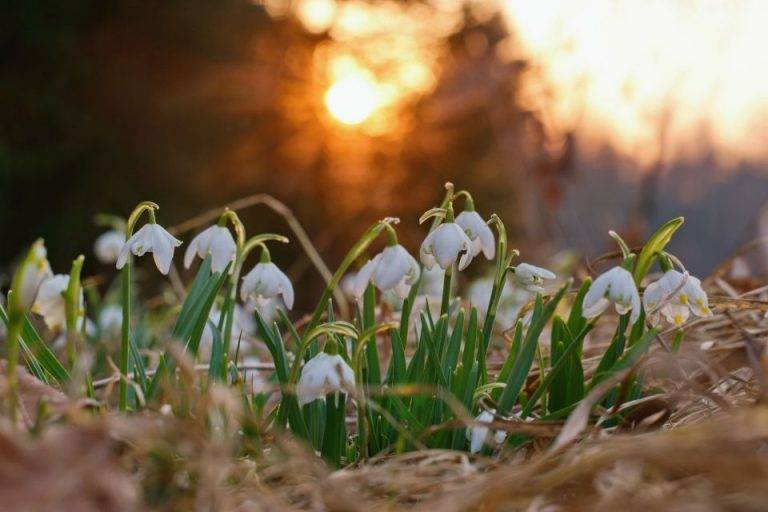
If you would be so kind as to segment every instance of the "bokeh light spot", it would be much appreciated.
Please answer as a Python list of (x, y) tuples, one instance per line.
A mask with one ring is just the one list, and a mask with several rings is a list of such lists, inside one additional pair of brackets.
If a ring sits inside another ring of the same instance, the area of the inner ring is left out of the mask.
[(379, 96), (376, 85), (370, 78), (361, 74), (342, 78), (332, 84), (325, 94), (325, 105), (332, 116), (341, 123), (348, 125), (357, 125), (368, 119), (379, 106)]

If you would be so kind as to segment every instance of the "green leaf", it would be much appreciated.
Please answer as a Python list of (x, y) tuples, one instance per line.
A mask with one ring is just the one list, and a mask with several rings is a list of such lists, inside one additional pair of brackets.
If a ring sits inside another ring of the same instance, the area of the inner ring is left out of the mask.
[[(43, 382), (49, 382), (48, 375), (58, 384), (62, 385), (69, 381), (70, 377), (69, 373), (45, 343), (26, 317), (22, 328), (19, 342), (22, 350), (24, 352), (32, 370), (38, 378), (43, 377)], [(8, 328), (8, 318), (6, 310), (0, 304), (0, 319)]]
[(134, 337), (132, 335), (129, 339), (129, 348), (134, 367), (134, 371), (141, 389), (146, 398), (147, 396), (149, 383), (147, 377), (143, 359), (136, 344)]
[(195, 316), (193, 311), (199, 303), (203, 290), (210, 278), (211, 257), (207, 256), (201, 265), (183, 303), (176, 322), (172, 331), (172, 335), (177, 338), (186, 339), (192, 328), (192, 322), (191, 318)]
[[(381, 385), (381, 380), (380, 365), (376, 340), (365, 345), (366, 357), (366, 363), (365, 380), (368, 384)], [(369, 284), (364, 293), (363, 307), (362, 326), (361, 332), (366, 330), (375, 326), (375, 308), (376, 304), (375, 297), (375, 291), (373, 285)]]
[(392, 353), (390, 361), (390, 368), (388, 385), (393, 386), (405, 383), (407, 375), (406, 370), (406, 366), (405, 345), (403, 340), (401, 339), (399, 330), (394, 329), (390, 329), (390, 340)]
[[(512, 370), (521, 346), (523, 337), (523, 330), (522, 321), (518, 320), (516, 324), (512, 342), (506, 359), (497, 377), (496, 382), (499, 383), (506, 383)], [(503, 388), (497, 388), (491, 393), (494, 400), (498, 401)]]
[(624, 352), (626, 337), (625, 333), (629, 322), (630, 312), (621, 316), (616, 330), (609, 346), (600, 361), (598, 365), (589, 387), (590, 389), (600, 382)]
[[(281, 385), (289, 384), (289, 369), (282, 342), (282, 338), (277, 330), (277, 326), (271, 327), (267, 325), (257, 309), (255, 315), (258, 330), (261, 337), (271, 354), (275, 368), (275, 372)], [(296, 394), (284, 392), (275, 422), (283, 428), (289, 422), (292, 430), (300, 437), (307, 440), (311, 439), (309, 431), (299, 406)]]
[(567, 282), (544, 306), (540, 294), (537, 295), (534, 311), (520, 351), (520, 355), (517, 359), (510, 373), (506, 386), (499, 399), (497, 407), (497, 412), (502, 415), (508, 414), (516, 402), (524, 385), (533, 362), (541, 333), (553, 314), (558, 304), (569, 287), (571, 282)]
[[(575, 338), (570, 335), (565, 324), (560, 318), (556, 317), (553, 322), (559, 324), (559, 328), (563, 334), (563, 340), (567, 341), (567, 345), (561, 342), (563, 347), (556, 361), (552, 366), (550, 370), (524, 406), (521, 415), (524, 418), (529, 416), (538, 401), (545, 392), (552, 389), (557, 381), (561, 383), (558, 385), (567, 385), (567, 382), (556, 380), (562, 375), (562, 371), (567, 368), (573, 357), (577, 353), (578, 347), (581, 346), (586, 335), (592, 328), (592, 324), (587, 324)], [(571, 403), (558, 407), (552, 406), (551, 401), (547, 405), (551, 413), (567, 408)]]
[(208, 320), (208, 325), (212, 333), (212, 340), (211, 353), (209, 361), (209, 383), (218, 380), (223, 381), (226, 374), (223, 363), (224, 359), (224, 344), (221, 336), (221, 332), (218, 328), (212, 321)]
[(682, 225), (684, 221), (683, 217), (678, 217), (669, 221), (663, 225), (651, 236), (643, 247), (638, 257), (634, 272), (635, 283), (639, 285), (643, 278), (649, 271), (654, 259), (667, 245), (678, 228)]
[[(202, 334), (209, 320), (210, 312), (217, 295), (223, 284), (228, 277), (227, 266), (222, 273), (214, 273), (203, 288), (199, 296), (196, 300), (197, 303), (193, 310), (196, 314), (191, 317), (189, 323), (192, 327), (187, 338), (186, 349), (195, 357), (197, 353)], [(184, 331), (186, 334), (186, 326), (184, 326)]]
[(450, 339), (442, 358), (442, 369), (445, 381), (450, 384), (451, 377), (455, 371), (461, 346), (463, 332), (464, 312), (463, 309), (458, 312)]

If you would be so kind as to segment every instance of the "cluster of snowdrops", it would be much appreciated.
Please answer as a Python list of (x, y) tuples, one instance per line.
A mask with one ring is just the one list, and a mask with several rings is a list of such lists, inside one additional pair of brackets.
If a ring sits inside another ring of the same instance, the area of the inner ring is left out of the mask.
[[(487, 426), (495, 420), (545, 419), (566, 416), (594, 384), (643, 355), (662, 321), (680, 329), (691, 315), (711, 315), (702, 285), (664, 248), (683, 219), (673, 219), (658, 230), (636, 255), (617, 234), (610, 232), (620, 247), (619, 263), (573, 290), (571, 279), (552, 291), (557, 276), (552, 271), (526, 263), (514, 263), (519, 251), (509, 249), (504, 223), (494, 214), (487, 222), (476, 210), (471, 193), (448, 186), (444, 201), (424, 214), (419, 222), (431, 225), (415, 259), (397, 240), (397, 219), (387, 218), (375, 223), (352, 248), (330, 280), (309, 321), (298, 330), (285, 313), (294, 306), (294, 289), (288, 276), (272, 260), (268, 245), (289, 242), (286, 237), (270, 233), (249, 237), (235, 212), (224, 208), (217, 223), (202, 230), (187, 244), (183, 264), (189, 269), (198, 258), (203, 262), (183, 302), (171, 335), (191, 357), (200, 359), (205, 345), (210, 378), (234, 385), (241, 380), (236, 359), (245, 323), (254, 323), (275, 364), (269, 378), (282, 391), (249, 403), (272, 404), (266, 416), (274, 427), (290, 429), (335, 465), (393, 448), (444, 447), (478, 452), (526, 442), (519, 436), (508, 436)], [(19, 346), (25, 348), (25, 365), (40, 377), (56, 383), (77, 360), (78, 345), (88, 329), (81, 280), (82, 256), (75, 260), (70, 274), (52, 274), (43, 240), (36, 241), (19, 264), (12, 281), (3, 318), (7, 323), (6, 349), (10, 415), (15, 418)], [(135, 259), (150, 253), (160, 274), (168, 274), (180, 241), (156, 221), (156, 204), (146, 201), (96, 241), (95, 253), (102, 262), (113, 262), (121, 272), (120, 298), (114, 320), (120, 327), (118, 408), (126, 411), (150, 400), (158, 378), (173, 379), (175, 365), (171, 353), (163, 353), (150, 380), (136, 338), (132, 267)], [(522, 292), (530, 307), (510, 324), (511, 340), (503, 366), (494, 376), (486, 362), (501, 298), (511, 292)], [(594, 377), (585, 380), (580, 356), (585, 337), (612, 303), (621, 320)], [(495, 261), (495, 272), (482, 303), (467, 306), (453, 296), (454, 276), (480, 257)], [(37, 335), (28, 320), (30, 313), (41, 317), (49, 330), (60, 332), (68, 363), (37, 357), (30, 348)], [(355, 318), (338, 320), (333, 298), (340, 289), (353, 298)], [(525, 385), (535, 359), (541, 368), (534, 392)], [(382, 320), (378, 301), (393, 303), (398, 316)], [(547, 362), (540, 352), (540, 339), (547, 324), (550, 349)], [(389, 335), (389, 361), (383, 361), (378, 346)], [(386, 240), (383, 250), (366, 259), (379, 236)], [(572, 305), (561, 319), (557, 307), (567, 295)], [(258, 254), (258, 262), (242, 274), (250, 253)], [(647, 275), (655, 263), (659, 268), (658, 278), (648, 282)], [(356, 414), (357, 428), (349, 432), (347, 415)], [(639, 378), (634, 391), (643, 393)]]

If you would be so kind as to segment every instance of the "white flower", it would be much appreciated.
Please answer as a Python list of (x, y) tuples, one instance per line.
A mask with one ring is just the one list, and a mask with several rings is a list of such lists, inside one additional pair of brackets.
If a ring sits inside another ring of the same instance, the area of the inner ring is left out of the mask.
[(486, 258), (490, 260), (494, 258), (496, 247), (494, 234), (488, 225), (476, 211), (470, 211), (464, 210), (456, 217), (455, 221), (465, 232), (473, 243), (472, 248), (473, 257), (478, 255), (482, 251)]
[(393, 290), (399, 298), (404, 299), (408, 294), (412, 285), (419, 279), (419, 266), (415, 259), (401, 245), (397, 244), (388, 247), (371, 259), (357, 272), (354, 282), (354, 297), (359, 299), (364, 293), (369, 281), (383, 292)]
[[(50, 330), (58, 330), (66, 326), (66, 303), (64, 295), (67, 289), (69, 282), (69, 275), (58, 274), (43, 281), (38, 291), (36, 299), (31, 309), (31, 311), (42, 316), (44, 321)], [(83, 301), (82, 288), (81, 291), (80, 302), (82, 307)]]
[(42, 240), (38, 240), (33, 246), (22, 264), (20, 279), (17, 292), (18, 294), (18, 304), (23, 310), (27, 310), (33, 305), (39, 289), (44, 280), (53, 276), (47, 257), (47, 250)]
[(531, 292), (539, 292), (543, 291), (544, 280), (553, 280), (557, 277), (554, 273), (546, 269), (525, 263), (521, 263), (513, 269), (513, 274), (516, 282), (520, 286)]
[(354, 299), (355, 297), (354, 292), (357, 273), (353, 271), (350, 271), (342, 277), (339, 283), (339, 287), (345, 296), (346, 297)]
[(213, 225), (199, 233), (190, 243), (186, 251), (184, 259), (184, 265), (186, 269), (190, 267), (196, 255), (204, 260), (209, 253), (211, 256), (211, 268), (213, 272), (221, 272), (230, 262), (234, 261), (237, 247), (234, 239), (229, 230), (225, 227), (217, 225)]
[(101, 234), (96, 240), (94, 246), (94, 252), (98, 260), (103, 263), (108, 264), (116, 262), (125, 243), (125, 235), (123, 231), (117, 230), (110, 230)]
[(241, 297), (244, 302), (251, 298), (255, 298), (258, 305), (265, 300), (281, 297), (286, 308), (290, 310), (293, 306), (294, 300), (294, 291), (291, 283), (287, 276), (272, 262), (260, 262), (243, 278), (243, 282), (241, 286)]
[(453, 265), (458, 259), (458, 270), (462, 270), (468, 266), (473, 257), (473, 245), (471, 240), (460, 226), (453, 222), (445, 222), (429, 233), (423, 242), (420, 249), (420, 261), (430, 270), (436, 263), (444, 270)]
[[(444, 281), (445, 271), (438, 266), (431, 268), (432, 269), (424, 267), (422, 270), (422, 274), (420, 286), (420, 293), (426, 295), (441, 297)], [(456, 285), (456, 280), (452, 280), (452, 286)]]
[(329, 393), (349, 393), (354, 392), (355, 384), (355, 377), (352, 369), (340, 355), (333, 355), (322, 352), (311, 359), (303, 366), (297, 388), (298, 400), (300, 407), (317, 399), (323, 398)]
[(643, 304), (652, 324), (657, 325), (659, 321), (659, 314), (663, 315), (667, 321), (679, 327), (688, 320), (689, 311), (700, 317), (707, 317), (713, 315), (708, 306), (708, 296), (701, 286), (700, 279), (672, 269), (665, 272), (660, 279), (647, 286), (643, 295)]
[(148, 223), (143, 226), (132, 236), (125, 242), (117, 260), (116, 268), (121, 269), (126, 263), (130, 253), (132, 253), (137, 256), (141, 256), (148, 252), (152, 252), (155, 263), (159, 271), (163, 274), (167, 274), (169, 271), (175, 248), (181, 245), (182, 243), (161, 226), (154, 223)]
[(99, 312), (98, 321), (99, 328), (103, 334), (105, 334), (111, 337), (116, 337), (120, 334), (122, 326), (122, 319), (123, 317), (121, 305), (110, 304), (103, 307)]
[(630, 321), (633, 325), (640, 315), (641, 307), (639, 294), (631, 273), (620, 266), (616, 266), (598, 277), (592, 284), (583, 300), (583, 317), (591, 319), (599, 315), (608, 307), (610, 303), (614, 301), (616, 311), (622, 315), (631, 310)]
[[(474, 426), (467, 429), (466, 434), (467, 438), (470, 442), (470, 453), (479, 453), (488, 440), (490, 432), (488, 427), (478, 426)], [(494, 421), (494, 412), (488, 411), (482, 411), (475, 419), (474, 421), (486, 423)], [(506, 431), (496, 431), (493, 436), (493, 442), (496, 444), (501, 444), (506, 438)]]

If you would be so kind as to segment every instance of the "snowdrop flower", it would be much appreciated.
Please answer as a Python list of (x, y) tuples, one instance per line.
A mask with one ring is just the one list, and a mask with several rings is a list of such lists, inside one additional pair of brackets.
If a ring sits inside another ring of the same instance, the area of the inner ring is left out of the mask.
[(125, 242), (118, 257), (116, 267), (121, 270), (128, 259), (130, 252), (137, 256), (141, 256), (148, 252), (152, 252), (155, 263), (159, 271), (163, 274), (168, 274), (175, 249), (183, 243), (175, 238), (166, 230), (158, 224), (150, 222), (143, 226)]
[(301, 407), (315, 400), (320, 399), (331, 393), (349, 393), (354, 392), (355, 384), (355, 377), (352, 369), (339, 354), (333, 355), (321, 352), (306, 363), (302, 369), (300, 378), (297, 387), (298, 402)]
[(219, 225), (213, 225), (204, 230), (195, 237), (190, 243), (186, 251), (184, 259), (184, 265), (186, 269), (190, 267), (196, 255), (204, 260), (209, 253), (211, 256), (211, 270), (214, 272), (221, 272), (229, 263), (234, 261), (237, 248), (235, 241), (230, 231), (226, 227)]
[[(480, 426), (474, 426), (467, 429), (466, 434), (467, 438), (470, 442), (470, 453), (476, 453), (480, 452), (490, 436), (490, 432), (488, 427)], [(494, 421), (494, 412), (490, 411), (482, 411), (475, 419), (474, 421), (486, 423)], [(493, 442), (496, 444), (501, 444), (506, 438), (506, 431), (496, 431), (493, 436)]]
[(513, 275), (517, 284), (529, 291), (534, 293), (543, 291), (544, 280), (553, 280), (557, 277), (554, 273), (546, 269), (525, 263), (522, 263), (513, 268)]
[(256, 265), (243, 279), (241, 287), (241, 299), (244, 301), (254, 298), (257, 305), (262, 303), (266, 300), (280, 297), (288, 310), (292, 309), (294, 301), (294, 291), (291, 283), (287, 276), (271, 261), (262, 261)]
[(121, 306), (113, 304), (104, 306), (99, 313), (98, 320), (99, 329), (103, 333), (111, 337), (116, 337), (120, 335), (123, 315)]
[(466, 268), (473, 258), (473, 243), (461, 227), (454, 222), (449, 221), (441, 224), (427, 235), (420, 248), (420, 260), (428, 269), (432, 269), (436, 262), (444, 271), (458, 261), (458, 270), (460, 271)]
[[(420, 293), (425, 295), (434, 296), (440, 298), (444, 284), (444, 279), (445, 271), (437, 265), (431, 269), (425, 268), (422, 269), (422, 274), (420, 288)], [(455, 285), (455, 280), (452, 280), (452, 286)]]
[(125, 235), (123, 231), (117, 230), (110, 230), (101, 234), (96, 240), (94, 246), (94, 252), (98, 260), (103, 263), (108, 264), (115, 263), (119, 256), (125, 242)]
[(583, 300), (583, 317), (591, 319), (599, 315), (613, 302), (618, 313), (622, 315), (631, 311), (630, 321), (633, 325), (640, 315), (641, 307), (639, 294), (632, 275), (629, 271), (619, 266), (616, 266), (598, 277), (592, 284)]
[(494, 259), (496, 247), (494, 234), (491, 229), (478, 213), (473, 209), (468, 209), (461, 212), (455, 219), (455, 223), (463, 229), (472, 242), (472, 253), (473, 257), (478, 255), (482, 251), (488, 260)]
[(357, 273), (352, 270), (343, 276), (339, 283), (339, 287), (345, 296), (345, 297), (349, 298), (354, 299), (355, 297), (354, 293)]
[(394, 244), (387, 247), (364, 265), (356, 274), (354, 284), (354, 297), (358, 299), (363, 295), (369, 282), (374, 284), (382, 293), (392, 289), (401, 300), (407, 297), (411, 287), (419, 278), (419, 266), (415, 259), (409, 254), (405, 248), (398, 244)]
[[(58, 274), (43, 281), (38, 291), (36, 299), (31, 309), (32, 312), (41, 315), (48, 328), (52, 330), (58, 330), (66, 326), (66, 301), (64, 295), (69, 284), (70, 275)], [(82, 308), (83, 301), (82, 288), (81, 290), (80, 303)]]
[(652, 324), (657, 325), (659, 321), (659, 314), (663, 315), (666, 320), (678, 327), (687, 321), (689, 315), (689, 311), (700, 317), (707, 317), (713, 315), (708, 306), (708, 298), (706, 293), (702, 288), (700, 280), (693, 276), (670, 269), (659, 279), (646, 287), (643, 297), (643, 303)]
[(22, 273), (14, 278), (14, 290), (18, 293), (17, 298), (17, 303), (20, 308), (25, 311), (31, 308), (35, 300), (41, 285), (45, 280), (53, 276), (50, 265), (47, 259), (47, 251), (43, 241), (38, 239), (34, 244), (23, 262), (20, 271)]

